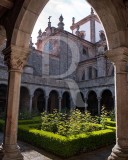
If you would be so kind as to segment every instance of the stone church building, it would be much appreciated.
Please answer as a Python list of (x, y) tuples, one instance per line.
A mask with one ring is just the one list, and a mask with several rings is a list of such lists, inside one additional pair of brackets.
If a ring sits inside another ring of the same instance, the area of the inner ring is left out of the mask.
[[(33, 47), (32, 38), (30, 41), (30, 53), (27, 64), (25, 65), (24, 70), (22, 77), (22, 81), (20, 91), (20, 112), (40, 112), (47, 111), (48, 113), (52, 112), (55, 108), (62, 112), (66, 112), (74, 108), (78, 108), (82, 111), (86, 110), (90, 111), (92, 115), (99, 115), (101, 110), (101, 106), (105, 106), (108, 111), (114, 110), (114, 68), (112, 64), (105, 56), (104, 54), (107, 49), (106, 39), (104, 33), (103, 28), (98, 18), (91, 8), (91, 13), (86, 17), (78, 22), (75, 23), (75, 19), (73, 16), (71, 29), (72, 33), (64, 30), (64, 20), (62, 14), (59, 19), (58, 28), (52, 27), (50, 20), (51, 16), (49, 19), (48, 26), (43, 33), (41, 30), (39, 30), (37, 40), (36, 47)], [(1, 113), (5, 111), (7, 88), (7, 78), (8, 80), (7, 68), (4, 62), (3, 56), (1, 52), (0, 57), (0, 68), (1, 72), (0, 77), (0, 111)], [(71, 80), (75, 83), (78, 88), (77, 91), (75, 88), (71, 88), (66, 81), (66, 79)], [(70, 73), (68, 73), (70, 68), (75, 62), (76, 68)], [(5, 45), (1, 45), (1, 50), (2, 51)], [(78, 59), (73, 57), (78, 56)]]

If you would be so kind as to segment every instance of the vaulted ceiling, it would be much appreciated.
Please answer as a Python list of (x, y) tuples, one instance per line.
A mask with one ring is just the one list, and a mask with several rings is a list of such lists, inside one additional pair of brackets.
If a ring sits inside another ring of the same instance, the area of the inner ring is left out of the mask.
[(11, 9), (13, 6), (13, 1), (15, 0), (0, 0), (0, 18), (5, 14), (7, 10)]

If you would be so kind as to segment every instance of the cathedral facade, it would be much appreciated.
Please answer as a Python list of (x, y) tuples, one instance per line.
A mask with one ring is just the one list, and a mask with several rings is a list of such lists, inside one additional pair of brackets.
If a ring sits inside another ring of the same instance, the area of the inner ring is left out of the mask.
[[(20, 95), (20, 112), (24, 111), (33, 112), (41, 112), (45, 111), (49, 113), (56, 109), (63, 112), (66, 112), (75, 108), (77, 108), (83, 111), (87, 110), (91, 112), (92, 115), (99, 115), (101, 111), (101, 107), (105, 106), (108, 111), (113, 110), (114, 108), (114, 68), (112, 63), (106, 58), (104, 54), (107, 49), (107, 44), (104, 32), (99, 20), (91, 9), (91, 14), (78, 22), (75, 22), (75, 18), (73, 16), (71, 29), (72, 33), (64, 30), (63, 16), (61, 15), (59, 19), (58, 28), (53, 27), (51, 26), (50, 17), (49, 18), (48, 26), (43, 33), (41, 30), (39, 30), (37, 40), (36, 47), (33, 47), (32, 40), (30, 40), (30, 53), (29, 58), (24, 70), (22, 77), (22, 81)], [(8, 79), (7, 68), (4, 62), (3, 55), (1, 51), (0, 57), (0, 109), (0, 113), (5, 111)], [(4, 44), (1, 48), (2, 51), (4, 47)]]

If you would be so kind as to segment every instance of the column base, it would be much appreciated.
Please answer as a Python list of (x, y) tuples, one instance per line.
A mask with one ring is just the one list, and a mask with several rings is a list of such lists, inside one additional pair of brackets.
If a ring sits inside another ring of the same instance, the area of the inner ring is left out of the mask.
[(112, 150), (112, 153), (111, 154), (108, 158), (107, 160), (128, 160), (128, 147), (126, 148), (121, 148), (121, 147), (117, 145), (116, 144)]
[(23, 155), (21, 154), (19, 146), (13, 145), (8, 145), (4, 146), (4, 155), (2, 160), (15, 160), (13, 159), (18, 160), (23, 160)]

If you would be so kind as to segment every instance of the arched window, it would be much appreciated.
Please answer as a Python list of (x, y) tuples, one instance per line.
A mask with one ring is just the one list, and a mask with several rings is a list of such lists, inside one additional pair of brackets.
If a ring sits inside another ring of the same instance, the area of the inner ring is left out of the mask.
[(92, 67), (89, 67), (88, 70), (88, 78), (91, 79), (92, 79)]
[(82, 76), (81, 80), (84, 81), (85, 79), (85, 71), (82, 72)]
[(87, 47), (83, 47), (83, 55), (85, 55), (88, 59), (89, 55), (88, 52), (88, 48)]
[(43, 51), (46, 53), (49, 53), (53, 50), (52, 43), (49, 41), (45, 43)]
[(93, 78), (97, 78), (97, 70), (98, 69), (94, 68), (94, 74)]

